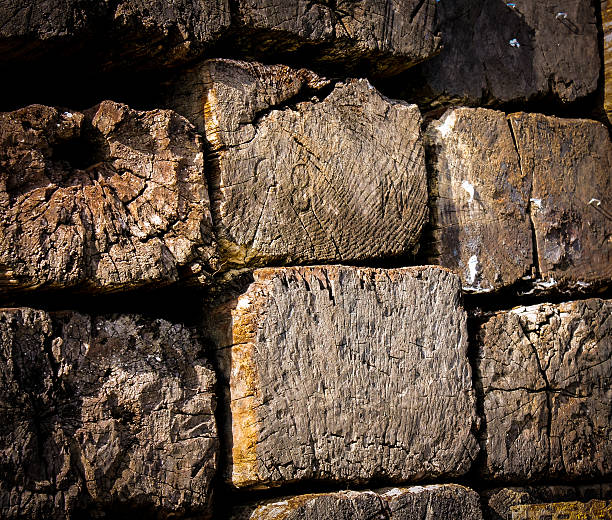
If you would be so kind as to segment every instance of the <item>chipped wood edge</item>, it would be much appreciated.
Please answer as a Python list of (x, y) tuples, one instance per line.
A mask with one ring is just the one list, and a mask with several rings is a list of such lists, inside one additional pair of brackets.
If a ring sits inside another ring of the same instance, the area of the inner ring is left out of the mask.
[(257, 462), (258, 424), (256, 409), (261, 404), (257, 389), (257, 373), (253, 358), (255, 347), (257, 324), (266, 296), (257, 284), (251, 284), (246, 293), (239, 297), (237, 304), (231, 312), (232, 318), (232, 328), (230, 386), (230, 406), (232, 418), (232, 444), (231, 483), (237, 487), (252, 486), (260, 481)]

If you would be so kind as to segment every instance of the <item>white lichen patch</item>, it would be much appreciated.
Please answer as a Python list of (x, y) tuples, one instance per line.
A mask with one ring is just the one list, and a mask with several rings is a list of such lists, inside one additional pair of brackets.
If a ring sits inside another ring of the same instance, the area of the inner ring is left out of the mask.
[(553, 287), (557, 285), (557, 281), (552, 277), (550, 277), (548, 281), (538, 281), (536, 282), (536, 286), (541, 289), (547, 289)]
[(510, 310), (511, 313), (519, 315), (526, 318), (531, 322), (536, 323), (539, 321), (539, 315), (541, 312), (541, 304), (537, 304), (529, 306), (521, 306)]
[(542, 200), (538, 198), (531, 198), (530, 200), (531, 204), (539, 209), (541, 209), (542, 205)]
[(466, 180), (463, 180), (461, 186), (468, 194), (469, 196), (468, 203), (472, 203), (474, 199), (474, 192), (475, 192), (473, 184)]
[(469, 271), (467, 280), (469, 284), (473, 284), (475, 281), (477, 275), (478, 269), (478, 259), (476, 255), (474, 255), (469, 258), (468, 263), (468, 269)]
[(455, 124), (457, 120), (456, 112), (454, 111), (445, 117), (443, 123), (437, 127), (437, 130), (443, 138), (446, 138), (453, 129)]

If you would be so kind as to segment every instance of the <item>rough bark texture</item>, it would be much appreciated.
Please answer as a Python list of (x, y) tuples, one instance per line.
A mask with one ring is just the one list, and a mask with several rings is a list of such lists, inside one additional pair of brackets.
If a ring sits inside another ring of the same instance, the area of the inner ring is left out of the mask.
[(161, 320), (152, 320), (131, 315), (92, 317), (70, 312), (49, 314), (43, 311), (21, 308), (0, 311), (0, 514), (1, 518), (61, 519), (102, 509), (139, 507), (156, 517), (193, 510), (205, 513), (209, 506), (211, 480), (215, 472), (217, 445), (213, 391), (215, 376), (200, 355), (198, 341), (189, 329)]
[(439, 50), (440, 37), (434, 33), (437, 4), (434, 0), (341, 0), (333, 2), (298, 0), (291, 0), (280, 3), (273, 0), (238, 0), (239, 34), (247, 31), (247, 36), (242, 38), (241, 44), (258, 55), (273, 52), (308, 52), (309, 58), (324, 62), (338, 62), (350, 70), (358, 66), (369, 75), (388, 75), (405, 69), (436, 54)]
[(599, 122), (577, 119), (563, 119), (536, 114), (519, 113), (508, 116), (514, 132), (524, 174), (533, 177), (530, 211), (535, 233), (539, 270), (542, 278), (551, 285), (582, 287), (609, 283), (612, 279), (612, 153), (612, 147), (607, 128)]
[[(83, 52), (86, 58), (102, 61), (105, 67), (124, 66), (134, 64), (141, 67), (148, 67), (180, 63), (199, 54), (212, 43), (229, 27), (230, 14), (227, 0), (171, 0), (128, 0), (88, 2), (84, 0), (13, 0), (0, 3), (0, 61), (19, 63), (47, 57), (55, 60), (60, 52), (65, 57)], [(106, 45), (101, 46), (97, 38), (103, 38)]]
[(529, 101), (537, 98), (548, 97), (563, 102), (570, 102), (597, 91), (600, 65), (596, 19), (593, 2), (581, 0), (523, 0), (514, 2), (482, 0), (456, 0), (437, 4), (444, 49), (439, 55), (407, 73), (405, 80), (408, 84), (407, 94), (411, 100), (418, 96), (420, 103), (434, 105), (451, 102), (473, 105)]
[(471, 292), (484, 292), (510, 285), (527, 275), (533, 262), (530, 219), (528, 214), (531, 177), (521, 170), (519, 157), (513, 141), (512, 133), (504, 113), (485, 109), (461, 108), (447, 111), (441, 119), (430, 124), (426, 133), (426, 138), (430, 168), (430, 199), (432, 232), (429, 261), (448, 267), (461, 276), (464, 290)]
[(309, 479), (362, 482), (376, 478), (394, 481), (462, 475), (468, 471), (479, 448), (472, 432), (476, 419), (467, 350), (466, 316), (460, 305), (460, 284), (457, 277), (443, 268), (430, 267), (389, 270), (331, 267), (262, 269), (255, 271), (253, 284), (240, 297), (216, 309), (209, 317), (222, 375), (229, 384), (231, 396), (231, 474), (226, 476), (236, 486), (269, 486)]
[(461, 486), (449, 484), (445, 485), (417, 486), (406, 488), (389, 488), (373, 491), (346, 491), (334, 493), (303, 495), (274, 501), (270, 501), (241, 508), (232, 516), (232, 520), (421, 520), (451, 518), (470, 520), (482, 520), (478, 493)]
[(13, 112), (0, 114), (0, 287), (5, 290), (19, 290), (43, 286), (57, 288), (77, 287), (105, 291), (154, 283), (162, 284), (198, 274), (205, 280), (205, 268), (213, 255), (212, 224), (200, 139), (191, 124), (177, 114), (167, 110), (140, 112), (106, 100), (84, 114), (35, 105)]
[[(425, 164), (420, 129), (421, 117), (417, 106), (385, 99), (365, 80), (350, 80), (334, 85), (308, 71), (225, 60), (208, 61), (190, 75), (181, 90), (173, 95), (174, 107), (187, 117), (203, 114), (193, 119), (205, 132), (215, 156), (211, 174), (213, 213), (218, 229), (221, 261), (229, 265), (258, 265), (350, 261), (386, 258), (409, 253), (414, 249), (427, 215), (427, 194)], [(322, 98), (311, 98), (317, 91)]]
[(486, 323), (481, 330), (478, 357), (478, 373), (482, 386), (486, 427), (487, 474), (498, 479), (527, 481), (545, 478), (598, 478), (612, 474), (612, 302), (597, 299), (558, 304), (544, 304), (519, 308), (497, 314)]
[(483, 492), (483, 512), (486, 520), (512, 520), (512, 507), (518, 505), (573, 501), (577, 499), (584, 501), (595, 499), (612, 499), (612, 484), (590, 484), (592, 485), (566, 486), (547, 486), (502, 488)]
[(607, 115), (609, 123), (612, 124), (612, 0), (602, 0), (601, 7), (601, 11), (603, 30), (603, 36), (604, 80), (604, 109)]
[(612, 501), (598, 501), (594, 500), (587, 503), (575, 502), (570, 502), (546, 504), (520, 505), (512, 507), (512, 520), (540, 520), (544, 519), (557, 520), (605, 519), (612, 518)]

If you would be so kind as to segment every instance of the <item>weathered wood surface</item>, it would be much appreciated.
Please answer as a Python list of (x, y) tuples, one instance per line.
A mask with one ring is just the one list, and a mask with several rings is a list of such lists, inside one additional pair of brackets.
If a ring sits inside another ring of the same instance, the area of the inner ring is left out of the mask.
[(544, 519), (557, 520), (568, 520), (599, 519), (606, 520), (612, 518), (612, 501), (602, 501), (594, 500), (587, 503), (577, 502), (566, 502), (546, 504), (518, 505), (512, 507), (512, 520), (540, 520)]
[(611, 283), (612, 274), (612, 147), (607, 128), (599, 122), (577, 119), (564, 119), (535, 114), (518, 113), (508, 116), (515, 135), (523, 172), (533, 177), (530, 211), (535, 233), (539, 270), (544, 283), (578, 288)]
[(435, 31), (437, 3), (433, 0), (340, 0), (336, 2), (310, 2), (306, 0), (291, 0), (280, 3), (273, 0), (238, 0), (237, 11), (238, 26), (235, 30), (241, 46), (260, 57), (274, 53), (307, 53), (311, 61), (339, 63), (347, 70), (361, 69), (360, 74), (377, 75), (387, 75), (401, 71), (436, 54), (439, 50), (440, 37)]
[(340, 492), (303, 495), (242, 507), (232, 516), (232, 520), (381, 520), (420, 520), (449, 518), (460, 518), (466, 520), (481, 520), (482, 516), (478, 494), (469, 488), (452, 484), (444, 485), (417, 486), (405, 488), (388, 488), (372, 491), (344, 491)]
[(332, 266), (255, 270), (254, 281), (240, 297), (210, 312), (205, 330), (210, 330), (222, 376), (229, 385), (231, 402), (231, 462), (227, 478), (234, 486), (273, 486), (312, 478), (345, 482), (365, 482), (375, 478), (390, 481), (455, 476), (467, 473), (479, 448), (472, 432), (476, 418), (467, 351), (466, 315), (460, 305), (460, 280), (446, 269), (431, 267), (386, 270)]
[[(55, 62), (76, 57), (102, 64), (105, 68), (134, 66), (147, 68), (176, 64), (198, 55), (219, 38), (230, 25), (230, 12), (227, 0), (208, 0), (204, 1), (184, 0), (128, 0), (89, 2), (78, 0), (14, 0), (0, 4), (0, 61), (15, 64), (51, 59)], [(84, 61), (77, 63), (86, 68), (91, 65)], [(104, 38), (105, 46), (100, 45), (99, 38)]]
[(497, 104), (512, 102), (526, 102), (545, 97), (561, 103), (571, 102), (597, 91), (600, 63), (595, 7), (592, 2), (581, 0), (522, 0), (516, 1), (456, 0), (438, 3), (439, 29), (442, 35), (443, 49), (439, 55), (406, 73), (404, 79), (407, 84), (404, 94), (424, 104), (435, 105), (451, 102), (470, 105)]
[(609, 123), (612, 124), (612, 0), (602, 0), (601, 7), (601, 11), (604, 41), (603, 42), (604, 74), (604, 109), (607, 115)]
[(394, 257), (411, 253), (416, 247), (421, 230), (427, 218), (427, 197), (426, 174), (420, 128), (421, 116), (416, 106), (384, 98), (365, 80), (348, 80), (334, 85), (308, 71), (225, 60), (212, 60), (192, 71), (170, 99), (173, 107), (204, 130), (215, 157), (211, 166), (211, 196), (218, 233), (221, 262), (230, 266), (359, 261)]
[(54, 108), (36, 105), (0, 115), (0, 286), (4, 290), (19, 290), (43, 286), (57, 288), (76, 287), (104, 291), (155, 283), (162, 284), (200, 273), (204, 281), (208, 261), (213, 257), (212, 224), (200, 139), (192, 125), (178, 114), (165, 110), (142, 112), (106, 100), (85, 113), (60, 111)]
[[(369, 75), (388, 75), (399, 72), (438, 53), (440, 49), (440, 38), (435, 29), (436, 0), (366, 0), (330, 2), (311, 2), (304, 0), (286, 0), (280, 3), (269, 0), (208, 0), (204, 1), (186, 0), (127, 0), (94, 2), (47, 0), (18, 0), (0, 5), (0, 62), (16, 66), (28, 62), (35, 63), (50, 59), (61, 64), (60, 56), (86, 68), (94, 62), (106, 69), (135, 67), (150, 68), (180, 64), (200, 56), (215, 45), (217, 49), (231, 48), (235, 55), (253, 55), (261, 58), (275, 56), (283, 57), (302, 53), (318, 63), (340, 65), (348, 71), (360, 69)], [(107, 45), (100, 45), (99, 38), (104, 38)]]
[(612, 378), (612, 305), (610, 301), (591, 299), (554, 305), (546, 304), (518, 308), (498, 314), (485, 323), (481, 331), (478, 355), (478, 376), (484, 396), (484, 412), (486, 420), (486, 474), (498, 479), (526, 482), (539, 479), (598, 478), (612, 474), (612, 394), (610, 390)]
[(130, 315), (92, 317), (70, 312), (52, 313), (25, 308), (0, 310), (0, 517), (7, 519), (59, 519), (96, 516), (97, 512), (112, 508), (141, 508), (155, 518), (167, 518), (168, 514), (189, 511), (207, 512), (210, 506), (211, 482), (215, 473), (218, 444), (215, 421), (214, 374), (200, 354), (201, 347), (194, 333), (182, 325)]
[(449, 109), (440, 119), (430, 123), (425, 134), (430, 169), (431, 242), (425, 244), (428, 260), (450, 268), (462, 277), (464, 290), (468, 292), (484, 292), (498, 289), (522, 280), (532, 284), (533, 291), (568, 290), (591, 290), (611, 284), (612, 276), (612, 147), (606, 127), (599, 122), (580, 119), (564, 119), (537, 114), (517, 113), (506, 116), (501, 112), (478, 108)]
[(482, 498), (484, 517), (489, 520), (512, 520), (512, 507), (518, 505), (541, 504), (556, 502), (566, 502), (578, 500), (584, 502), (595, 499), (600, 500), (612, 499), (612, 484), (608, 483), (600, 484), (595, 483), (589, 484), (580, 484), (574, 485), (550, 485), (518, 487), (511, 487), (488, 490), (481, 494)]
[(530, 274), (533, 258), (530, 221), (528, 211), (532, 176), (521, 170), (519, 156), (515, 147), (511, 130), (504, 113), (485, 109), (460, 108), (447, 111), (441, 119), (430, 124), (425, 135), (430, 165), (431, 243), (424, 245), (430, 253), (428, 261), (450, 268), (461, 276), (463, 289), (468, 292), (486, 292), (510, 285)]

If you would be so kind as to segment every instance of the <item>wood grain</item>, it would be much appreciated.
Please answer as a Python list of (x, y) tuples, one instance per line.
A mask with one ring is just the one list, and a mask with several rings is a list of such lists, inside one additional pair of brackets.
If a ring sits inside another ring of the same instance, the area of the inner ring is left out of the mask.
[(468, 471), (479, 448), (471, 431), (476, 419), (467, 354), (466, 316), (460, 305), (460, 287), (458, 278), (443, 268), (430, 267), (387, 270), (331, 266), (263, 269), (255, 271), (253, 284), (235, 300), (211, 312), (206, 328), (215, 330), (211, 337), (215, 345), (222, 380), (229, 385), (231, 405), (231, 440), (233, 461), (228, 478), (234, 486), (266, 487), (310, 479), (363, 483), (375, 478), (396, 481), (461, 475)]

